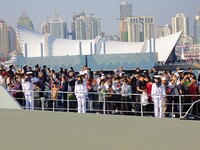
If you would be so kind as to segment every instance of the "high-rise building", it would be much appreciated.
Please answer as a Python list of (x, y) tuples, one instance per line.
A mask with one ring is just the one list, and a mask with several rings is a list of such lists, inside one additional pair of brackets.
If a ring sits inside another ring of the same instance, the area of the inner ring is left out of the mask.
[(17, 22), (17, 26), (22, 26), (30, 30), (33, 30), (34, 32), (34, 28), (33, 23), (30, 19), (28, 15), (27, 15), (24, 11)]
[(132, 4), (128, 4), (126, 0), (122, 0), (122, 4), (120, 6), (120, 19), (119, 17), (120, 21), (120, 40), (124, 42), (127, 42), (128, 40), (128, 32), (127, 17), (132, 17), (133, 15), (133, 8)]
[(5, 56), (8, 52), (8, 28), (6, 22), (0, 19), (0, 53), (3, 53)]
[(171, 35), (172, 31), (171, 26), (170, 24), (167, 24), (163, 26), (157, 26), (156, 29), (156, 36), (155, 34), (156, 38), (164, 37), (170, 35)]
[(16, 49), (16, 33), (14, 28), (10, 26), (8, 28), (8, 49), (9, 53), (15, 51)]
[(128, 42), (128, 26), (127, 21), (129, 20), (125, 19), (127, 20), (121, 20), (120, 23), (120, 40), (123, 42)]
[(128, 4), (126, 0), (122, 0), (122, 4), (120, 6), (120, 19), (121, 21), (127, 18), (128, 17), (134, 16), (133, 15), (133, 8), (132, 4)]
[(128, 35), (128, 41), (131, 42), (139, 42), (141, 41), (140, 37), (141, 33), (140, 35), (140, 29), (142, 24), (140, 22), (140, 18), (136, 16), (134, 17), (128, 17), (127, 19)]
[(74, 12), (73, 16), (73, 20), (71, 24), (71, 33), (68, 34), (71, 35), (73, 40), (76, 40), (76, 27), (75, 23), (76, 19), (80, 18), (81, 16), (85, 17), (85, 13), (83, 11), (80, 13), (76, 13)]
[(172, 18), (172, 33), (177, 33), (175, 32), (183, 31), (182, 37), (185, 37), (189, 35), (189, 18), (187, 17), (182, 13), (178, 13), (177, 15), (176, 13), (176, 16)]
[(42, 34), (44, 34), (48, 33), (53, 35), (57, 37), (67, 39), (68, 37), (68, 31), (67, 22), (64, 22), (61, 18), (60, 20), (59, 16), (55, 13), (52, 19), (44, 21), (41, 25), (41, 30)]
[(128, 30), (128, 41), (131, 42), (139, 42), (143, 41), (147, 39), (153, 38), (155, 37), (155, 33), (154, 28), (155, 28), (154, 21), (154, 17), (152, 16), (143, 16), (141, 17), (129, 17), (127, 18), (128, 22), (127, 20)]
[(199, 15), (197, 16), (195, 16), (194, 25), (194, 40), (195, 44), (200, 44), (200, 9), (199, 11)]
[(88, 16), (81, 16), (75, 20), (76, 37), (77, 40), (81, 40), (94, 39), (99, 35), (101, 35), (101, 25), (100, 18), (96, 17), (92, 14)]

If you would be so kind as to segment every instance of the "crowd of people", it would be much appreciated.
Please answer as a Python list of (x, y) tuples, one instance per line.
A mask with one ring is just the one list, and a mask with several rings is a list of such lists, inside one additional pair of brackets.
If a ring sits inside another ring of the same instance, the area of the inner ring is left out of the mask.
[[(45, 65), (41, 67), (37, 64), (33, 68), (26, 65), (16, 70), (12, 64), (7, 70), (2, 65), (0, 68), (0, 86), (2, 86), (9, 91), (12, 96), (16, 98), (20, 105), (26, 109), (36, 109), (40, 110), (42, 106), (41, 99), (45, 99), (45, 110), (72, 111), (80, 113), (92, 112), (99, 113), (133, 115), (138, 115), (154, 116), (161, 119), (163, 116), (170, 117), (178, 117), (181, 108), (182, 112), (186, 112), (193, 102), (199, 99), (198, 95), (200, 91), (199, 90), (200, 74), (197, 79), (191, 67), (186, 71), (179, 68), (173, 73), (171, 70), (159, 72), (155, 67), (149, 70), (140, 70), (140, 68), (136, 68), (133, 73), (129, 74), (124, 70), (122, 66), (110, 73), (102, 70), (96, 72), (91, 70), (87, 66), (83, 66), (79, 72), (75, 72), (71, 66), (69, 70), (62, 68), (58, 71), (49, 68)], [(192, 113), (198, 116), (199, 108), (196, 106)], [(179, 108), (180, 98), (181, 97), (182, 106)], [(174, 114), (171, 113), (173, 110)]]

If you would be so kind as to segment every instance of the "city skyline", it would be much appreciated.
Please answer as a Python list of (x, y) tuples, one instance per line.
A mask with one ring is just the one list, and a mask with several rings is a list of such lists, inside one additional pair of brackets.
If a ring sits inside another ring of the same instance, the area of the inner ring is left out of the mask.
[[(119, 18), (119, 7), (123, 0), (113, 0), (109, 1), (103, 0), (99, 1), (93, 0), (95, 1), (87, 0), (83, 1), (79, 0), (74, 1), (66, 0), (60, 0), (56, 1), (50, 0), (45, 0), (41, 1), (37, 0), (34, 1), (24, 0), (13, 1), (9, 0), (6, 1), (0, 0), (1, 4), (0, 7), (1, 11), (0, 18), (6, 22), (10, 26), (16, 27), (17, 21), (20, 17), (23, 12), (24, 12), (29, 16), (32, 21), (36, 31), (40, 31), (40, 26), (43, 21), (50, 18), (54, 15), (55, 11), (62, 19), (67, 21), (67, 25), (71, 31), (70, 26), (72, 21), (72, 17), (74, 12), (78, 13), (83, 10), (88, 14), (94, 14), (101, 19), (102, 31), (110, 35), (119, 35), (120, 30), (119, 29), (119, 20), (116, 19)], [(174, 1), (172, 0), (164, 1), (156, 0), (152, 1), (146, 0), (127, 0), (127, 3), (133, 5), (133, 16), (155, 16), (155, 25), (158, 26), (167, 24), (171, 24), (172, 17), (173, 17), (178, 13), (184, 13), (189, 19), (190, 35), (194, 35), (194, 24), (193, 26), (195, 16), (197, 15), (200, 8), (200, 0), (193, 0), (193, 3), (186, 0), (178, 0)]]

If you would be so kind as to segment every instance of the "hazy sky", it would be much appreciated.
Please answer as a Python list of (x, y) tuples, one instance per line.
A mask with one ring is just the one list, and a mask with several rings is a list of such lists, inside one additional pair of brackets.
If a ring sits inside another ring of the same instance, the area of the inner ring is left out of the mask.
[[(70, 29), (71, 24), (73, 11), (78, 12), (84, 10), (86, 14), (95, 14), (96, 16), (101, 18), (102, 31), (106, 32), (108, 34), (115, 34), (119, 35), (119, 22), (115, 19), (119, 17), (119, 5), (121, 4), (121, 0), (0, 0), (0, 18), (6, 21), (8, 25), (16, 27), (16, 23), (23, 11), (30, 17), (33, 22), (34, 26), (37, 31), (40, 31), (40, 26), (41, 22), (52, 17), (56, 9), (57, 14), (63, 19), (68, 21), (67, 22)], [(193, 35), (193, 24), (194, 16), (198, 14), (198, 10), (200, 9), (200, 0), (127, 0), (128, 3), (133, 4), (133, 14), (136, 16), (144, 16), (142, 15), (151, 16), (155, 16), (155, 25), (163, 25), (169, 23), (171, 24), (171, 18), (176, 15), (176, 13), (182, 12), (190, 18), (190, 34)]]

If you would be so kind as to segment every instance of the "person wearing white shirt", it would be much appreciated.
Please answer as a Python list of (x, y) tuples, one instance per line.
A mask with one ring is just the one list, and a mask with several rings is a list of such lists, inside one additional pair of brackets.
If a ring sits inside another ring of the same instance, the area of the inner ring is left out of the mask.
[(77, 80), (75, 84), (75, 93), (78, 103), (78, 113), (86, 113), (86, 102), (87, 90), (88, 92), (87, 88), (87, 85), (85, 81), (83, 80), (84, 74), (79, 74)]
[(155, 83), (153, 83), (152, 88), (151, 95), (152, 93), (152, 99), (154, 103), (154, 113), (156, 118), (162, 118), (163, 116), (163, 104), (165, 100), (166, 95), (166, 91), (165, 87), (161, 82), (161, 76), (155, 75), (157, 76), (154, 76)]
[(30, 74), (32, 74), (32, 72), (27, 72), (25, 77), (23, 81), (22, 79), (22, 89), (25, 97), (26, 103), (26, 109), (29, 110), (33, 110), (34, 108), (34, 106), (33, 95), (34, 97), (33, 92), (33, 83), (31, 79)]
[(114, 101), (116, 101), (116, 103), (114, 103), (114, 109), (117, 113), (119, 109), (120, 111), (121, 107), (121, 106), (119, 102), (121, 101), (121, 88), (120, 77), (115, 77), (115, 82), (114, 80), (112, 84), (112, 88), (114, 92), (115, 93), (117, 94), (113, 95), (114, 97)]
[(34, 97), (33, 88), (33, 84), (38, 82), (38, 78), (32, 76), (33, 74), (33, 72), (26, 72), (26, 75), (24, 79), (22, 79), (22, 89), (25, 97), (26, 103), (26, 109), (34, 110)]
[(0, 86), (1, 86), (6, 89), (6, 85), (5, 80), (3, 76), (3, 73), (4, 71), (2, 67), (0, 67)]
[[(121, 107), (122, 115), (123, 113), (128, 114), (129, 108), (129, 103), (130, 101), (129, 96), (131, 95), (132, 91), (131, 86), (127, 84), (129, 82), (125, 79), (123, 82), (123, 85), (121, 87), (121, 98), (122, 104), (121, 102)], [(126, 112), (123, 112), (124, 111)]]

